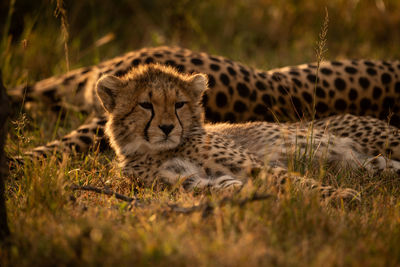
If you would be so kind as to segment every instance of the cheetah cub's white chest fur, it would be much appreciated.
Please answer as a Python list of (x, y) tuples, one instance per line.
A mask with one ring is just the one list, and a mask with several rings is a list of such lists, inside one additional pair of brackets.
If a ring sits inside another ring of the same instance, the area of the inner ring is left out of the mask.
[[(120, 78), (108, 75), (101, 78), (97, 84), (97, 93), (108, 115), (106, 134), (110, 137), (110, 142), (119, 159), (124, 175), (139, 179), (149, 186), (156, 178), (168, 184), (173, 184), (184, 178), (183, 184), (187, 189), (208, 187), (221, 188), (240, 186), (249, 176), (251, 172), (266, 167), (264, 162), (268, 163), (268, 170), (279, 180), (283, 180), (287, 177), (332, 195), (336, 194), (341, 197), (353, 197), (356, 193), (350, 189), (334, 190), (330, 187), (317, 186), (318, 182), (288, 174), (285, 169), (288, 165), (289, 154), (304, 153), (310, 148), (308, 138), (309, 134), (306, 127), (300, 129), (298, 124), (278, 124), (263, 122), (239, 124), (204, 124), (203, 110), (200, 103), (201, 97), (207, 87), (207, 77), (201, 74), (191, 75), (178, 73), (174, 68), (158, 65), (149, 65), (133, 69), (127, 74)], [(368, 158), (353, 140), (330, 135), (321, 129), (314, 135), (313, 160), (340, 166), (344, 165), (357, 166)]]

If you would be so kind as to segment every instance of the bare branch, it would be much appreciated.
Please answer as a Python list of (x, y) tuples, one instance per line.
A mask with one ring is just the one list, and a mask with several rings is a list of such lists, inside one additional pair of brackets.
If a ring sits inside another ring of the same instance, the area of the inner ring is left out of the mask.
[(83, 186), (79, 186), (75, 184), (70, 185), (70, 189), (75, 190), (81, 190), (94, 192), (111, 196), (115, 196), (115, 198), (131, 203), (131, 202), (136, 201), (136, 198), (134, 198), (117, 193), (108, 189), (103, 189), (95, 187), (89, 185)]

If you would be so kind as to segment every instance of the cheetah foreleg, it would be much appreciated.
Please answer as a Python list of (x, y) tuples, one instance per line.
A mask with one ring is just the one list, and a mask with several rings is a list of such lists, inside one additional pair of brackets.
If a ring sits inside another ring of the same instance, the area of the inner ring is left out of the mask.
[(215, 178), (208, 177), (205, 173), (203, 169), (197, 165), (190, 162), (186, 160), (179, 158), (175, 158), (170, 160), (169, 160), (162, 165), (159, 174), (164, 182), (171, 184), (175, 184), (182, 179), (184, 179), (182, 183), (183, 187), (187, 190), (200, 189), (204, 189), (206, 188), (218, 190), (235, 189), (240, 188), (243, 184), (243, 182), (229, 175), (223, 175), (219, 177)]
[(349, 188), (335, 188), (331, 186), (323, 185), (319, 182), (313, 179), (298, 175), (299, 174), (287, 172), (289, 171), (285, 168), (274, 166), (266, 166), (265, 169), (265, 173), (267, 177), (272, 178), (275, 184), (279, 187), (281, 187), (286, 184), (289, 179), (295, 186), (296, 186), (302, 189), (317, 191), (323, 198), (330, 199), (335, 199), (356, 200), (360, 201), (360, 196), (359, 192)]

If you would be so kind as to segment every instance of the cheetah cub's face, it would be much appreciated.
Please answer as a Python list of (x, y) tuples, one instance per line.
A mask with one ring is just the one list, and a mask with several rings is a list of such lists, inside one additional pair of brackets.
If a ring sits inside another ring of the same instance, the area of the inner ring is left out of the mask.
[(110, 138), (111, 144), (116, 151), (118, 155), (128, 155), (134, 153), (155, 153), (175, 148), (181, 144), (186, 137), (201, 129), (201, 124), (203, 120), (202, 109), (200, 105), (200, 98), (203, 92), (207, 87), (207, 77), (201, 74), (193, 75), (180, 74), (173, 68), (160, 65), (149, 65), (132, 69), (129, 73), (122, 77), (107, 75), (101, 78), (97, 84), (97, 94), (109, 115), (109, 119), (106, 128), (106, 132)]

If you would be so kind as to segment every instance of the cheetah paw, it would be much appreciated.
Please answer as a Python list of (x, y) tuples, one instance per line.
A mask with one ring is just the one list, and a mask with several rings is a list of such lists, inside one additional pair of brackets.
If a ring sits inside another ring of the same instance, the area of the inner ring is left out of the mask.
[(341, 199), (347, 201), (355, 201), (360, 202), (361, 200), (361, 196), (360, 192), (357, 191), (350, 188), (340, 188), (336, 189), (329, 194), (329, 198), (334, 199)]
[(213, 181), (213, 188), (219, 190), (235, 190), (239, 189), (243, 186), (243, 182), (239, 180), (228, 175), (224, 175), (224, 176), (219, 177)]

